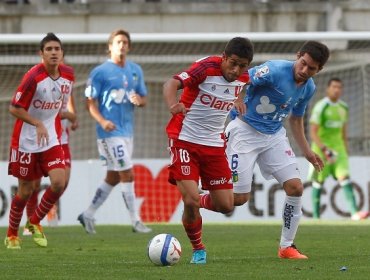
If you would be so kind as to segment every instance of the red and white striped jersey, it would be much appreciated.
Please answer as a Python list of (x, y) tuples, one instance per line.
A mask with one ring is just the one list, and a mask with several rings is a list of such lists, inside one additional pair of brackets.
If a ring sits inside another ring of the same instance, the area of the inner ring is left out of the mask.
[(21, 83), (12, 99), (11, 104), (16, 107), (24, 108), (31, 116), (42, 121), (48, 131), (49, 137), (49, 144), (42, 146), (37, 144), (37, 138), (36, 127), (25, 122), (19, 119), (16, 120), (13, 131), (11, 142), (11, 147), (20, 151), (34, 153), (45, 151), (52, 147), (60, 144), (60, 139), (62, 130), (59, 112), (61, 109), (65, 96), (69, 96), (72, 90), (74, 79), (73, 69), (66, 65), (60, 65), (59, 68), (60, 77), (55, 80), (49, 76), (43, 64), (38, 64), (31, 68), (24, 76)]
[(211, 56), (197, 61), (187, 70), (173, 77), (179, 80), (183, 83), (183, 91), (180, 100), (190, 110), (186, 115), (180, 114), (174, 115), (168, 124), (166, 130), (169, 138), (174, 139), (178, 139), (198, 144), (217, 147), (223, 147), (225, 144), (223, 133), (226, 119), (244, 85), (249, 81), (249, 76), (247, 70), (236, 80), (232, 82), (228, 82), (222, 75), (221, 66), (222, 58), (218, 56)]

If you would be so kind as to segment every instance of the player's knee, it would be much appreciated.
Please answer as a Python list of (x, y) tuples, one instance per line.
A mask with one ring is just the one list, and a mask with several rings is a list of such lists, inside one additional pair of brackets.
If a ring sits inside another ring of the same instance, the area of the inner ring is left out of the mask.
[(234, 206), (240, 206), (244, 204), (248, 201), (250, 197), (250, 193), (246, 193), (238, 194), (234, 193)]
[(287, 183), (289, 184), (284, 183), (284, 189), (287, 195), (290, 196), (302, 196), (304, 187), (303, 187), (302, 183), (299, 182), (301, 181), (294, 181), (294, 182)]
[(193, 197), (189, 195), (188, 195), (184, 197), (183, 198), (183, 202), (185, 207), (193, 209), (198, 208), (200, 207), (199, 202), (199, 198)]
[(222, 213), (225, 214), (232, 212), (234, 210), (234, 206), (233, 203), (228, 203), (230, 204), (225, 204), (219, 205), (218, 209), (217, 210)]
[(64, 191), (65, 185), (65, 180), (56, 180), (58, 181), (54, 181), (51, 185), (51, 188), (53, 192), (60, 193)]

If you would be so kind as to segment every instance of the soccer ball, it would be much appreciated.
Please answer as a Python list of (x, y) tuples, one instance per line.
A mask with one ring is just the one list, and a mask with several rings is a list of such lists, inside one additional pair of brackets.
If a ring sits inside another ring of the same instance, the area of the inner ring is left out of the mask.
[(181, 246), (179, 241), (175, 237), (170, 234), (163, 233), (157, 235), (150, 240), (148, 244), (148, 257), (154, 264), (164, 266), (168, 266), (176, 264), (180, 260), (181, 254)]

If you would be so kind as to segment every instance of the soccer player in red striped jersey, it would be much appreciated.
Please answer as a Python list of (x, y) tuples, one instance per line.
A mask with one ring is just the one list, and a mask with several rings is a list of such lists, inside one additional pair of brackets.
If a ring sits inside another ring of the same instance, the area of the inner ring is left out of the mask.
[[(188, 69), (174, 76), (165, 83), (163, 89), (164, 98), (171, 113), (172, 117), (166, 128), (169, 140), (169, 149), (171, 153), (171, 163), (169, 167), (169, 182), (176, 185), (181, 193), (184, 204), (184, 210), (182, 218), (183, 225), (193, 248), (192, 264), (206, 264), (206, 253), (205, 246), (202, 241), (202, 219), (199, 209), (204, 208), (217, 212), (228, 213), (233, 210), (233, 188), (230, 171), (225, 153), (225, 143), (224, 130), (225, 122), (229, 112), (234, 106), (241, 112), (245, 112), (246, 108), (242, 103), (242, 99), (239, 95), (249, 81), (249, 77), (247, 69), (253, 58), (253, 45), (247, 38), (235, 37), (228, 42), (221, 56), (211, 56), (198, 60)], [(210, 192), (201, 196), (198, 191), (198, 184), (201, 178), (202, 188)], [(183, 89), (179, 102), (176, 95), (179, 89)]]
[[(74, 96), (71, 91), (64, 94), (63, 102), (61, 111), (60, 115), (62, 123), (62, 129), (61, 142), (64, 153), (65, 161), (66, 182), (64, 192), (67, 188), (70, 177), (71, 167), (71, 156), (69, 144), (69, 138), (70, 130), (76, 130), (78, 127), (76, 108), (74, 100)], [(30, 197), (27, 202), (26, 207), (26, 212), (28, 219), (32, 216), (34, 212), (38, 205), (38, 199), (39, 193), (41, 189), (41, 178), (36, 185), (35, 189)], [(59, 203), (57, 202), (47, 214), (47, 218), (49, 225), (54, 226), (58, 225), (58, 207)], [(24, 227), (23, 235), (32, 235), (32, 234), (27, 227)]]
[(24, 76), (18, 88), (11, 101), (10, 112), (16, 119), (11, 140), (9, 167), (9, 174), (18, 178), (18, 190), (11, 203), (8, 231), (4, 243), (8, 249), (21, 249), (18, 234), (19, 226), (25, 206), (37, 183), (43, 176), (49, 176), (51, 185), (45, 192), (37, 208), (27, 222), (27, 226), (32, 233), (33, 238), (36, 244), (42, 247), (47, 247), (47, 240), (40, 225), (41, 221), (59, 198), (65, 188), (65, 159), (60, 137), (62, 132), (60, 113), (65, 95), (71, 92), (74, 79), (73, 69), (63, 64), (63, 48), (60, 39), (53, 33), (49, 33), (40, 41), (40, 55), (43, 62), (31, 68)]

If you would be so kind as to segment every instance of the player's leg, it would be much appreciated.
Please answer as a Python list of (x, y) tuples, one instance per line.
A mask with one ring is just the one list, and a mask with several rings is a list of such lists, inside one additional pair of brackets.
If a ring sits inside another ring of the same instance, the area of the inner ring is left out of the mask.
[(355, 221), (361, 220), (365, 219), (369, 217), (369, 212), (367, 211), (359, 211), (353, 189), (353, 186), (351, 181), (350, 178), (346, 177), (347, 178), (342, 178), (338, 179), (338, 184), (342, 187), (346, 201), (347, 201), (351, 215), (351, 219)]
[(120, 184), (123, 199), (128, 210), (132, 225), (133, 232), (142, 233), (148, 233), (152, 231), (152, 229), (143, 224), (141, 220), (139, 210), (137, 206), (136, 199), (134, 184), (134, 177), (133, 170), (131, 167), (130, 169), (121, 171), (119, 172), (120, 178)]
[(9, 216), (9, 224), (7, 232), (7, 235), (5, 239), (5, 244), (8, 249), (20, 249), (20, 240), (18, 236), (19, 224), (20, 224), (24, 209), (26, 205), (28, 199), (31, 195), (33, 191), (35, 185), (35, 181), (29, 180), (18, 179), (18, 188), (17, 192), (13, 198), (11, 204)]
[(152, 229), (143, 224), (140, 217), (139, 209), (137, 206), (135, 190), (134, 178), (132, 157), (133, 151), (133, 138), (125, 137), (121, 137), (112, 139), (115, 141), (114, 145), (116, 148), (115, 159), (116, 157), (116, 170), (119, 170), (120, 180), (120, 186), (122, 194), (123, 199), (128, 210), (132, 225), (133, 232), (140, 233), (148, 233), (152, 231)]
[[(5, 240), (5, 244), (8, 249), (20, 249), (20, 240), (18, 236), (19, 224), (20, 224), (24, 209), (26, 206), (27, 201), (33, 192), (35, 187), (35, 183), (42, 175), (40, 168), (37, 165), (37, 154), (20, 152), (12, 148), (10, 152), (10, 157), (8, 170), (8, 174), (18, 178), (18, 187), (17, 192), (13, 198), (11, 203), (9, 217), (9, 224)], [(26, 160), (21, 160), (22, 159), (28, 159)]]
[(193, 250), (193, 254), (192, 258), (191, 263), (198, 264), (206, 264), (206, 255), (205, 246), (202, 241), (202, 218), (199, 211), (199, 199), (198, 186), (197, 181), (189, 180), (181, 180), (176, 182), (179, 190), (181, 194), (184, 205), (184, 211), (182, 216), (182, 220), (183, 226), (192, 245)]
[(301, 259), (308, 258), (299, 252), (293, 243), (295, 238), (299, 223), (300, 218), (302, 214), (302, 201), (303, 185), (300, 179), (300, 175), (296, 159), (288, 140), (285, 135), (285, 131), (283, 130), (269, 139), (269, 143), (265, 150), (260, 154), (257, 160), (258, 163), (263, 176), (267, 179), (275, 178), (284, 188), (286, 195), (283, 205), (283, 223), (280, 242), (280, 246), (278, 254), (279, 258)]
[(315, 219), (319, 219), (320, 217), (321, 198), (321, 195), (323, 184), (320, 183), (316, 181), (312, 181), (312, 191), (311, 195), (312, 205), (312, 217)]
[(78, 219), (85, 230), (87, 234), (96, 234), (95, 225), (95, 220), (94, 216), (96, 212), (100, 207), (106, 200), (115, 186), (119, 183), (119, 175), (117, 171), (107, 170), (106, 176), (104, 180), (97, 189), (91, 202), (87, 209), (79, 215), (77, 219)]
[[(29, 198), (26, 205), (26, 211), (27, 219), (29, 219), (32, 215), (36, 209), (38, 205), (38, 196), (40, 191), (41, 183), (41, 179), (40, 179), (35, 182), (34, 190), (30, 197)], [(23, 230), (23, 236), (28, 236), (32, 235), (32, 234), (28, 229), (26, 225)]]
[[(69, 146), (68, 144), (63, 144), (62, 147), (64, 152), (65, 160), (65, 184), (62, 195), (61, 196), (64, 194), (68, 186), (71, 172), (71, 156)], [(58, 212), (60, 200), (58, 200), (53, 206), (50, 210), (47, 215), (47, 220), (49, 225), (52, 226), (57, 226), (58, 224), (59, 217)]]
[(342, 187), (345, 199), (348, 205), (352, 220), (361, 220), (366, 218), (369, 216), (369, 212), (363, 211), (359, 211), (353, 189), (353, 186), (349, 174), (349, 164), (348, 155), (345, 149), (338, 149), (338, 156), (336, 161), (333, 166), (334, 170), (334, 177), (337, 178), (339, 185)]
[(100, 157), (104, 162), (107, 167), (107, 171), (106, 176), (104, 180), (98, 187), (90, 204), (87, 209), (80, 214), (77, 218), (88, 234), (95, 234), (95, 220), (94, 216), (96, 212), (100, 207), (106, 200), (115, 186), (119, 183), (120, 180), (118, 172), (115, 168), (116, 164), (118, 166), (114, 151), (117, 150), (115, 144), (112, 140), (108, 139), (98, 139), (97, 144)]
[(26, 213), (28, 218), (30, 218), (34, 212), (37, 207), (38, 203), (38, 195), (40, 191), (41, 179), (40, 179), (35, 182), (34, 192), (33, 190), (33, 192), (29, 198), (26, 205)]
[(199, 161), (199, 165), (202, 188), (210, 193), (200, 194), (200, 207), (213, 211), (224, 213), (224, 214), (229, 213), (234, 210), (233, 193), (233, 187), (231, 177), (231, 171), (229, 167), (224, 148), (220, 147), (208, 147), (202, 149), (202, 155), (198, 155)]
[[(228, 159), (228, 163), (231, 170), (234, 196), (234, 206), (240, 206), (244, 204), (249, 200), (253, 176), (253, 172), (256, 160), (263, 145), (263, 142), (258, 140), (260, 134), (254, 129), (244, 122), (237, 118), (229, 123), (225, 131), (225, 133), (227, 140), (226, 154)], [(249, 144), (253, 142), (253, 145)]]
[(32, 237), (36, 244), (42, 247), (47, 247), (47, 240), (43, 232), (43, 230), (40, 224), (41, 221), (47, 214), (53, 206), (58, 200), (62, 194), (65, 186), (65, 171), (64, 154), (63, 149), (59, 146), (55, 146), (44, 152), (39, 153), (38, 162), (41, 170), (44, 175), (48, 175), (50, 180), (50, 186), (45, 191), (42, 197), (38, 206), (33, 214), (29, 219), (27, 225), (28, 229), (32, 232)]
[(322, 172), (317, 172), (311, 164), (309, 166), (308, 175), (307, 177), (309, 181), (311, 181), (312, 185), (311, 196), (312, 206), (312, 210), (313, 218), (318, 219), (320, 218), (321, 202), (321, 195), (324, 183), (326, 179), (330, 174), (331, 166), (330, 164), (324, 166), (323, 170), (320, 171)]
[[(302, 204), (303, 184), (299, 178), (294, 178), (288, 180), (283, 183), (283, 187), (286, 193), (286, 195), (283, 207), (283, 224), (280, 242), (279, 256), (280, 258), (297, 259), (307, 259), (307, 256), (300, 253), (297, 249), (294, 244), (294, 240), (298, 229), (300, 219), (302, 215)], [(291, 170), (290, 169), (289, 173), (294, 172), (295, 168)], [(284, 171), (282, 169), (282, 174)]]
[(169, 139), (169, 148), (171, 155), (171, 162), (168, 168), (169, 172), (169, 182), (176, 185), (181, 193), (184, 206), (184, 211), (182, 217), (183, 226), (192, 245), (193, 253), (191, 263), (198, 264), (202, 264), (206, 263), (206, 255), (205, 246), (202, 241), (202, 218), (199, 210), (200, 206), (199, 204), (200, 200), (199, 193), (198, 184), (200, 176), (199, 154), (204, 146), (199, 145), (179, 140), (175, 140)]

